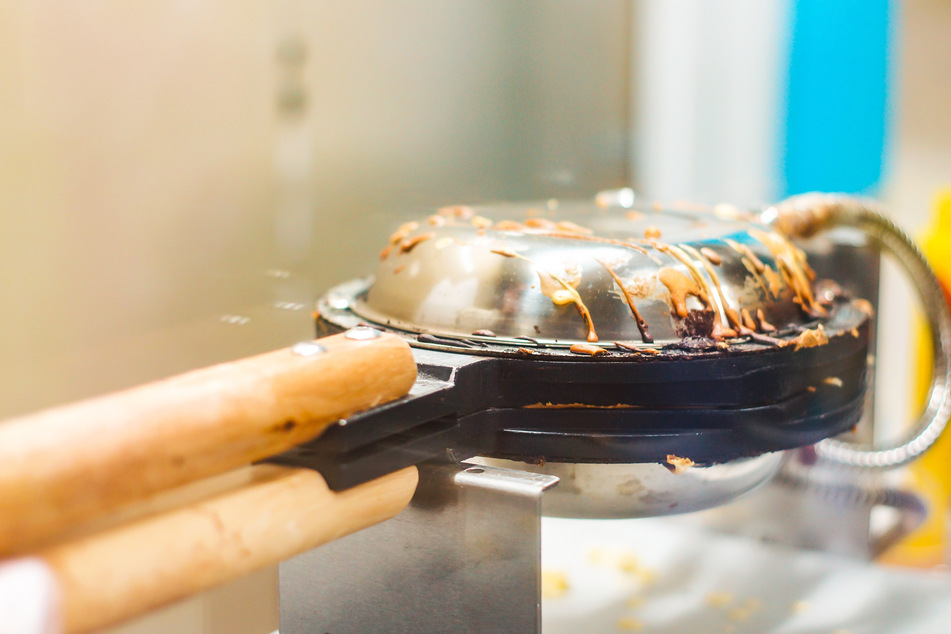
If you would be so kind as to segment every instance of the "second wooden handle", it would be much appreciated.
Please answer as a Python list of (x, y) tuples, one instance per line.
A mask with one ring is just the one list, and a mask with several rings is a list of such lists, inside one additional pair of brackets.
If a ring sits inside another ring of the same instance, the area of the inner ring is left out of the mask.
[[(418, 479), (414, 466), (339, 493), (330, 491), (318, 472), (259, 464), (251, 470), (250, 483), (207, 499), (94, 534), (61, 543), (36, 553), (54, 572), (60, 585), (65, 631), (70, 634), (90, 632), (185, 597), (395, 516), (411, 501)], [(334, 583), (329, 574), (325, 582)]]
[(318, 436), (329, 424), (352, 413), (404, 395), (415, 381), (416, 367), (409, 347), (393, 334), (359, 342), (337, 335), (319, 340), (324, 352), (307, 357), (287, 349), (201, 370), (126, 391), (0, 423), (0, 555), (21, 552), (66, 527), (155, 492), (229, 470), (274, 454)]

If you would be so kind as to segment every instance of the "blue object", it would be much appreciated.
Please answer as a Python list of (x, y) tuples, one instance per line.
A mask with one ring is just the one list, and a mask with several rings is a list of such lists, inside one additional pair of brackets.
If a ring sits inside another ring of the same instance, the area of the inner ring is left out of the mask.
[(874, 193), (881, 180), (888, 118), (892, 0), (795, 0), (792, 5), (788, 87), (783, 149), (782, 180), (785, 196), (814, 190), (856, 193)]

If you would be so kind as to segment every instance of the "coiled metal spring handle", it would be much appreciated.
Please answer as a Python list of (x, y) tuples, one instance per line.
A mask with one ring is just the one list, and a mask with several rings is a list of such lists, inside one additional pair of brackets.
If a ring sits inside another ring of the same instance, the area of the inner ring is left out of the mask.
[(838, 226), (859, 228), (874, 241), (893, 254), (904, 269), (916, 290), (923, 306), (930, 327), (934, 361), (932, 378), (925, 409), (913, 427), (900, 440), (886, 445), (850, 443), (827, 438), (816, 445), (816, 455), (834, 464), (865, 469), (887, 469), (902, 466), (915, 460), (931, 447), (943, 431), (951, 412), (951, 314), (942, 289), (933, 271), (913, 241), (889, 219), (883, 215), (875, 202), (843, 195), (805, 194), (790, 198), (763, 211), (761, 219), (790, 238), (807, 237), (819, 231)]

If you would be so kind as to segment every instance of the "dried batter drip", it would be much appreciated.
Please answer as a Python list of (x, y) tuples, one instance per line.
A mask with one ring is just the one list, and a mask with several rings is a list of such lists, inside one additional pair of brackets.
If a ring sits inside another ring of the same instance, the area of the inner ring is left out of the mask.
[(708, 300), (700, 288), (692, 279), (675, 269), (664, 267), (658, 273), (658, 279), (667, 287), (671, 304), (678, 317), (683, 318), (687, 317), (688, 311), (686, 304), (687, 297), (694, 296), (706, 304)]

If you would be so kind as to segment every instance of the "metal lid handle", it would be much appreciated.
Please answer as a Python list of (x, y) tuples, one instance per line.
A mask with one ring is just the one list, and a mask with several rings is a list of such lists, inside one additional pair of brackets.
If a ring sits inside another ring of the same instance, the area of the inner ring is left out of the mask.
[(911, 463), (930, 448), (942, 433), (951, 413), (951, 314), (942, 289), (932, 269), (913, 241), (896, 225), (881, 213), (879, 205), (872, 201), (841, 195), (819, 194), (805, 194), (790, 198), (763, 211), (762, 220), (791, 238), (804, 237), (835, 226), (857, 227), (896, 257), (914, 286), (922, 303), (930, 327), (934, 361), (932, 378), (925, 409), (912, 428), (902, 438), (891, 444), (856, 444), (834, 439), (827, 439), (815, 445), (818, 456), (838, 465), (870, 469), (888, 469)]

